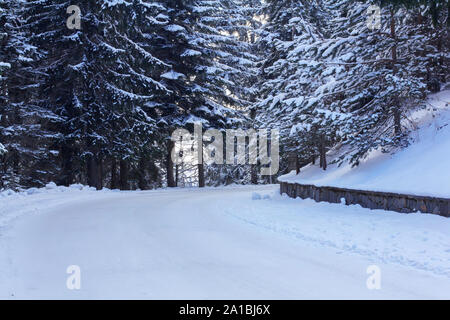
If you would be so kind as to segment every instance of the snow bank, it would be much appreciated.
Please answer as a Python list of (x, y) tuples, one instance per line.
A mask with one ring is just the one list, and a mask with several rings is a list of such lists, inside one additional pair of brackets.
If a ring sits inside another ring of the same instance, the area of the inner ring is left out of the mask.
[[(0, 191), (0, 198), (4, 197), (15, 196), (22, 196), (36, 194), (40, 193), (59, 192), (67, 192), (75, 190), (82, 191), (97, 191), (96, 188), (80, 184), (73, 184), (68, 187), (64, 186), (58, 186), (53, 182), (49, 182), (45, 187), (39, 188), (34, 188), (24, 189), (17, 192), (10, 189), (5, 189), (7, 190)], [(100, 191), (106, 192), (111, 190), (105, 188)]]
[(118, 190), (112, 190), (105, 188), (98, 192), (95, 188), (79, 184), (73, 184), (68, 187), (64, 186), (57, 186), (54, 182), (50, 182), (45, 187), (39, 188), (32, 188), (21, 190), (17, 192), (9, 189), (0, 191), (0, 230), (9, 225), (12, 220), (26, 214), (33, 213), (37, 213), (60, 204), (66, 203), (70, 200), (76, 201), (94, 197), (103, 194), (111, 193)]
[[(284, 194), (280, 195), (276, 189), (270, 199), (255, 201), (229, 201), (230, 204), (224, 207), (226, 214), (253, 227), (316, 247), (326, 247), (334, 250), (338, 254), (347, 254), (364, 256), (373, 261), (396, 264), (414, 268), (450, 278), (450, 232), (450, 219), (434, 215), (415, 213), (407, 215), (390, 211), (365, 209), (358, 205), (347, 206), (340, 204), (318, 203), (311, 199), (293, 199)], [(253, 193), (249, 199), (254, 199)]]
[(369, 154), (368, 158), (357, 167), (353, 168), (349, 164), (344, 164), (340, 167), (334, 164), (324, 171), (316, 165), (309, 165), (301, 169), (299, 176), (292, 172), (279, 178), (280, 181), (289, 182), (294, 182), (319, 186), (328, 186), (378, 191), (393, 192), (450, 198), (450, 90), (446, 90), (429, 97), (427, 109), (419, 110), (413, 113), (410, 117), (418, 128), (412, 135), (413, 143), (407, 148), (399, 151), (393, 155), (384, 154), (377, 150)]

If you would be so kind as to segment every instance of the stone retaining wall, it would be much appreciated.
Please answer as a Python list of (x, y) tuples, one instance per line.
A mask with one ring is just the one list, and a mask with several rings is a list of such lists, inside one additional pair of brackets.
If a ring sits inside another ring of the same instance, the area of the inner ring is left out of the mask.
[(313, 185), (305, 185), (294, 183), (280, 182), (280, 194), (284, 193), (293, 198), (299, 197), (303, 199), (309, 198), (313, 199), (317, 202), (341, 203), (341, 199), (345, 199), (345, 205), (358, 204), (365, 208), (374, 209), (380, 209), (406, 213), (419, 212), (440, 215), (446, 217), (450, 217), (450, 199), (402, 194), (383, 192), (379, 192), (360, 190), (332, 187), (317, 187)]

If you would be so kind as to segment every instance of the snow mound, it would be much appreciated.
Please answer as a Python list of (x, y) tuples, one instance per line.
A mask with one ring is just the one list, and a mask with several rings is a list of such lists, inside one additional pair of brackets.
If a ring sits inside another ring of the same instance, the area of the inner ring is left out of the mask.
[(294, 171), (279, 178), (279, 181), (288, 182), (294, 182), (319, 186), (330, 186), (366, 190), (404, 193), (418, 195), (450, 198), (450, 90), (446, 90), (430, 96), (427, 103), (427, 108), (416, 111), (409, 116), (418, 129), (413, 132), (412, 137), (413, 142), (409, 147), (392, 154), (383, 153), (379, 150), (370, 153), (367, 158), (357, 167), (352, 168), (350, 164), (344, 164), (339, 167), (335, 164), (330, 165), (325, 172), (316, 165), (309, 165), (301, 169), (298, 176)]
[(256, 192), (253, 192), (252, 195), (252, 200), (260, 200), (262, 198), (260, 194)]
[(272, 199), (272, 196), (269, 194), (262, 194), (257, 192), (253, 192), (252, 195), (252, 200), (268, 200)]
[(48, 190), (53, 190), (57, 188), (57, 185), (53, 182), (49, 182), (51, 183), (46, 184), (45, 188)]
[[(14, 196), (16, 197), (20, 197), (37, 194), (48, 193), (71, 192), (72, 190), (77, 191), (97, 191), (95, 187), (92, 187), (80, 184), (73, 184), (69, 186), (57, 186), (55, 182), (50, 182), (44, 186), (46, 187), (39, 188), (31, 187), (33, 188), (23, 189), (16, 191), (9, 189), (4, 190), (0, 190), (0, 198), (10, 197)], [(107, 188), (103, 188), (100, 192), (105, 192), (114, 191), (116, 190), (111, 190)]]
[(67, 203), (68, 199), (74, 200), (95, 197), (102, 195), (113, 195), (115, 190), (111, 190), (104, 188), (98, 192), (95, 188), (79, 184), (73, 184), (69, 186), (58, 186), (53, 181), (40, 188), (32, 188), (15, 191), (8, 189), (0, 191), (0, 236), (3, 228), (11, 223), (11, 221), (26, 214), (39, 212), (41, 209), (51, 207), (60, 203)]

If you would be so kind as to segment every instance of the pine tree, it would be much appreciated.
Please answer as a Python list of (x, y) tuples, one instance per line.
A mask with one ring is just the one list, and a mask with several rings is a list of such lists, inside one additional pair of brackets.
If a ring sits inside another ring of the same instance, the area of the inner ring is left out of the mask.
[[(261, 42), (272, 46), (270, 57), (262, 67), (264, 83), (261, 87), (264, 99), (257, 105), (262, 123), (282, 126), (283, 149), (285, 154), (294, 153), (301, 157), (300, 164), (313, 161), (320, 155), (320, 167), (327, 168), (326, 154), (328, 149), (343, 144), (348, 146), (342, 153), (342, 160), (347, 159), (355, 165), (372, 150), (381, 148), (387, 151), (407, 144), (408, 123), (405, 119), (410, 108), (420, 106), (423, 102), (429, 88), (435, 87), (433, 78), (438, 75), (444, 83), (446, 77), (442, 75), (445, 65), (442, 58), (442, 42), (440, 48), (432, 43), (440, 43), (420, 28), (415, 21), (419, 12), (430, 10), (430, 4), (425, 3), (421, 8), (411, 7), (411, 1), (401, 1), (395, 4), (390, 3), (382, 9), (382, 29), (373, 31), (367, 28), (367, 3), (343, 0), (330, 0), (304, 4), (300, 3), (293, 7), (283, 2), (269, 3), (269, 22), (266, 28), (266, 40)], [(306, 31), (299, 36), (289, 34), (290, 22), (296, 30), (300, 28)], [(445, 34), (441, 26), (434, 25), (434, 36)], [(445, 21), (441, 11), (439, 21)], [(294, 10), (301, 7), (301, 12)], [(430, 27), (433, 23), (425, 22)]]
[(28, 9), (30, 4), (22, 1), (5, 1), (1, 3), (4, 12), (1, 24), (7, 36), (2, 39), (0, 54), (0, 60), (7, 59), (9, 66), (8, 70), (4, 73), (3, 89), (0, 95), (1, 104), (0, 115), (0, 136), (9, 152), (2, 160), (4, 185), (11, 188), (26, 186), (41, 186), (52, 176), (58, 173), (58, 168), (54, 164), (57, 152), (52, 148), (56, 138), (52, 131), (46, 125), (57, 117), (54, 113), (40, 106), (38, 93), (42, 76), (36, 67), (43, 54), (41, 50), (32, 44), (29, 35)]
[(429, 48), (430, 38), (420, 32), (421, 26), (416, 23), (416, 16), (421, 9), (412, 5), (415, 1), (402, 1), (386, 4), (381, 11), (381, 29), (371, 31), (366, 27), (367, 18), (365, 14), (368, 4), (351, 1), (329, 1), (328, 4), (333, 12), (342, 12), (346, 19), (339, 20), (329, 26), (332, 41), (327, 50), (331, 53), (327, 63), (335, 63), (339, 66), (344, 66), (345, 70), (338, 73), (330, 93), (332, 97), (339, 99), (339, 107), (350, 116), (341, 127), (342, 139), (350, 148), (342, 158), (348, 158), (355, 165), (372, 150), (380, 148), (386, 151), (406, 145), (409, 130), (406, 119), (411, 108), (422, 105), (426, 94), (427, 81), (424, 70), (430, 70), (429, 66), (430, 60), (420, 53), (421, 48)]
[[(59, 184), (84, 183), (100, 188), (107, 184), (110, 188), (143, 189), (176, 185), (182, 176), (191, 181), (194, 170), (198, 185), (257, 182), (256, 165), (222, 165), (174, 166), (170, 157), (173, 144), (170, 137), (173, 130), (181, 127), (192, 130), (194, 123), (202, 123), (203, 129), (254, 128), (279, 128), (281, 132), (282, 173), (289, 159), (295, 159), (296, 169), (318, 158), (323, 170), (328, 166), (327, 152), (331, 149), (340, 150), (341, 159), (357, 164), (373, 149), (392, 150), (406, 145), (410, 126), (407, 118), (410, 110), (423, 104), (428, 93), (439, 91), (442, 84), (448, 82), (448, 1), (410, 0), (364, 2), (345, 0), (289, 0), (261, 2), (257, 0), (181, 0), (80, 1), (81, 30), (68, 28), (65, 23), (70, 14), (66, 11), (72, 4), (68, 0), (0, 1), (0, 130), (2, 178), (3, 186), (16, 188), (42, 185), (52, 180)], [(367, 28), (367, 8), (371, 3), (382, 6), (380, 31)]]
[[(223, 129), (234, 125), (234, 120), (239, 118), (235, 109), (243, 104), (229, 90), (233, 84), (233, 78), (239, 72), (230, 65), (230, 46), (237, 41), (231, 35), (220, 33), (226, 30), (217, 25), (225, 13), (220, 2), (215, 2), (216, 7), (205, 1), (169, 1), (167, 5), (167, 15), (162, 16), (158, 23), (164, 26), (163, 31), (154, 42), (157, 48), (157, 56), (172, 68), (161, 76), (163, 83), (172, 92), (164, 97), (164, 107), (160, 111), (161, 117), (159, 121), (167, 134), (166, 159), (168, 186), (175, 186), (174, 168), (170, 156), (173, 145), (169, 138), (172, 131), (177, 128), (183, 127), (192, 131), (194, 123), (201, 123), (204, 129), (212, 128)], [(205, 185), (204, 171), (204, 164), (198, 164), (198, 178), (200, 187)]]
[[(49, 97), (42, 103), (64, 119), (54, 125), (60, 134), (59, 141), (63, 174), (60, 182), (66, 184), (76, 181), (85, 181), (90, 185), (102, 188), (105, 172), (105, 164), (109, 163), (113, 188), (120, 184), (121, 189), (127, 189), (138, 182), (130, 181), (129, 171), (140, 162), (141, 168), (151, 158), (155, 149), (156, 129), (156, 108), (160, 103), (154, 98), (167, 93), (168, 89), (156, 79), (167, 66), (152, 54), (149, 39), (154, 31), (148, 23), (148, 17), (161, 7), (150, 1), (134, 1), (131, 6), (124, 3), (102, 3), (82, 2), (80, 6), (82, 17), (81, 30), (71, 30), (59, 22), (67, 20), (66, 9), (71, 4), (63, 0), (56, 4), (34, 7), (33, 16), (37, 18), (33, 23), (40, 32), (34, 35), (34, 42), (48, 53), (41, 65), (42, 72), (53, 75), (46, 78), (41, 94)], [(118, 179), (116, 161), (120, 163), (120, 179)], [(155, 165), (147, 167), (157, 170)]]
[[(206, 128), (226, 129), (239, 128), (247, 128), (251, 126), (249, 114), (251, 105), (255, 98), (255, 93), (253, 88), (257, 75), (257, 63), (259, 58), (254, 49), (256, 33), (255, 29), (260, 25), (252, 19), (259, 7), (254, 1), (230, 1), (218, 0), (216, 1), (195, 1), (192, 11), (197, 14), (194, 30), (201, 41), (197, 40), (198, 46), (202, 48), (210, 66), (206, 69), (209, 74), (204, 86), (208, 86), (208, 91), (212, 93), (207, 96), (208, 104), (216, 105), (215, 110), (207, 117), (215, 120), (215, 125), (209, 124)], [(247, 165), (211, 165), (207, 167), (208, 183), (215, 185), (233, 182), (240, 182), (244, 183), (248, 181), (251, 167)], [(220, 119), (226, 113), (226, 122)]]
[[(7, 35), (7, 34), (4, 29), (6, 14), (7, 14), (4, 1), (0, 2), (0, 22), (3, 27), (0, 31), (0, 41), (4, 41), (3, 40)], [(6, 69), (10, 68), (10, 63), (2, 60), (7, 60), (3, 58), (0, 61), (0, 92), (2, 92), (2, 97), (4, 96), (3, 93), (5, 89), (4, 88), (5, 84), (4, 83), (5, 78), (3, 74)], [(7, 151), (3, 144), (0, 143), (0, 156), (3, 156)], [(0, 117), (3, 117), (3, 114), (0, 114)], [(4, 101), (2, 101), (3, 105)]]
[[(258, 113), (257, 119), (264, 126), (280, 128), (283, 158), (281, 164), (287, 164), (290, 153), (302, 157), (302, 162), (309, 160), (324, 149), (325, 141), (334, 128), (327, 126), (325, 117), (324, 107), (320, 105), (320, 100), (316, 96), (316, 91), (320, 91), (321, 82), (327, 82), (326, 78), (314, 78), (322, 72), (320, 64), (316, 61), (318, 48), (323, 38), (322, 32), (319, 27), (323, 21), (320, 17), (321, 9), (317, 2), (293, 1), (270, 1), (265, 9), (269, 20), (262, 34), (261, 45), (266, 52), (268, 57), (263, 63), (261, 69), (261, 76), (262, 82), (260, 87), (262, 99), (255, 105)], [(327, 128), (328, 132), (321, 132)]]

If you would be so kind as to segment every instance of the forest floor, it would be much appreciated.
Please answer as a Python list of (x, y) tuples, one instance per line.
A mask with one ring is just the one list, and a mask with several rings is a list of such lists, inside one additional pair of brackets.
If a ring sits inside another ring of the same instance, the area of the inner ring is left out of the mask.
[[(311, 200), (292, 199), (278, 195), (278, 185), (263, 186), (236, 186), (217, 188), (121, 192), (92, 190), (87, 188), (50, 187), (20, 194), (0, 195), (0, 298), (7, 299), (110, 299), (114, 298), (155, 299), (322, 299), (328, 298), (383, 299), (450, 298), (450, 219), (428, 214), (403, 214), (336, 204), (316, 203)], [(66, 271), (70, 265), (80, 266), (80, 290), (69, 290), (65, 284), (69, 276)], [(380, 289), (369, 289), (367, 268), (373, 264), (379, 268)]]

